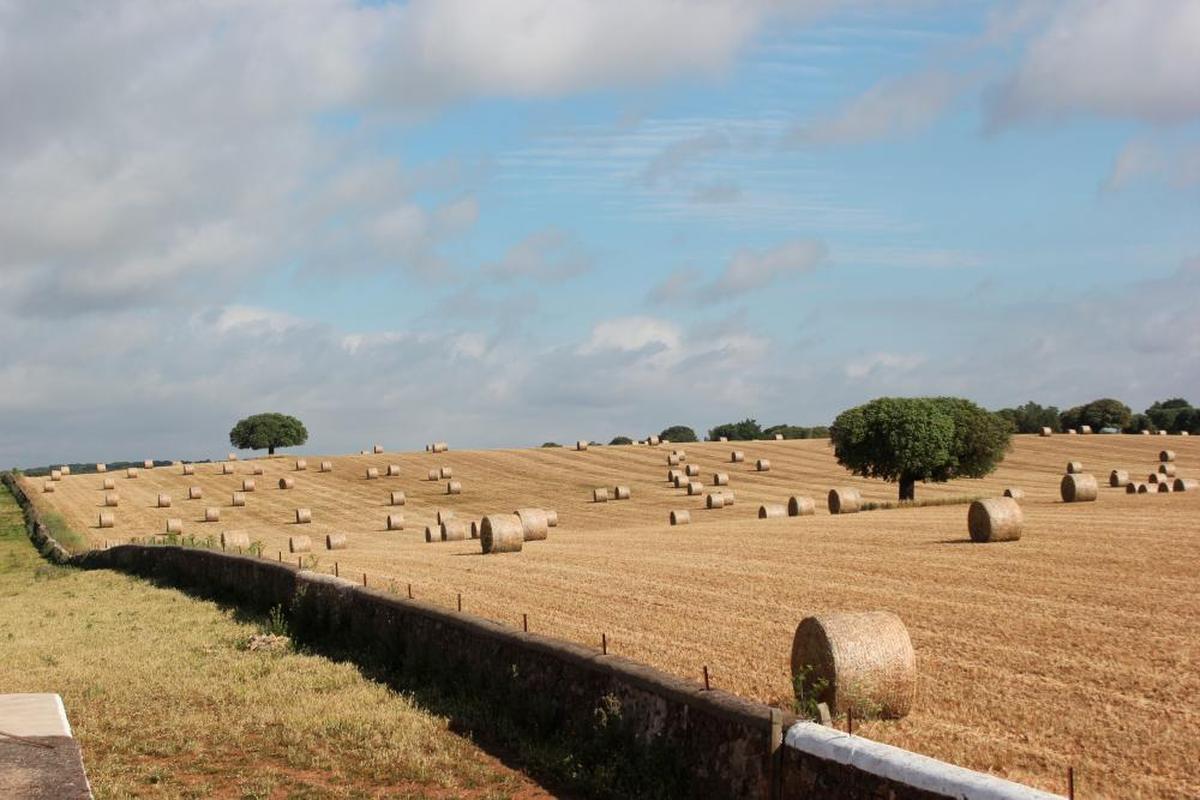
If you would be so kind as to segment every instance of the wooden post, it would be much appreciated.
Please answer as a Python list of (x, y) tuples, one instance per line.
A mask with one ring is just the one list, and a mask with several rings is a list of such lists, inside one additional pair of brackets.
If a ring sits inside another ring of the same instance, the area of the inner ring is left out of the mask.
[(366, 587), (367, 585), (367, 575), (364, 571), (363, 576), (363, 586)]
[(462, 596), (460, 591), (457, 596), (457, 608), (458, 612), (462, 612)]
[(335, 577), (340, 577), (339, 569), (339, 565), (337, 561), (335, 561)]
[(602, 633), (602, 653), (607, 656), (607, 642), (606, 633)]
[(408, 583), (408, 599), (413, 599), (412, 584), (410, 583), (412, 582)]
[(772, 707), (769, 713), (769, 721), (770, 727), (768, 744), (770, 769), (770, 794), (771, 800), (779, 800), (783, 793), (783, 756), (784, 752), (783, 741), (782, 710)]
[(527, 633), (528, 631), (528, 617), (527, 613), (523, 613), (523, 631)]
[(1073, 766), (1068, 766), (1068, 796), (1069, 800), (1074, 800), (1075, 796), (1075, 789), (1074, 770)]
[(711, 690), (709, 673), (707, 665), (703, 665), (703, 673), (705, 690), (707, 691)]

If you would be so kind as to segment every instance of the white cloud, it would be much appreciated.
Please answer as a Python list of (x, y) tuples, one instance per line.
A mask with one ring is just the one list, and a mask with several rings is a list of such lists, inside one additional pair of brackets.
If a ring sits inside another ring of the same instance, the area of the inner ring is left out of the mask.
[(851, 360), (844, 366), (844, 372), (847, 377), (853, 380), (859, 380), (869, 377), (878, 377), (882, 374), (911, 371), (925, 362), (925, 357), (917, 354), (903, 354), (888, 352), (877, 352), (858, 357)]
[(977, 80), (942, 70), (928, 70), (914, 74), (882, 81), (848, 103), (836, 113), (799, 128), (791, 137), (794, 142), (811, 142), (821, 144), (857, 143), (917, 132), (929, 125), (942, 114), (955, 98)]
[(798, 240), (763, 250), (742, 250), (734, 254), (727, 266), (711, 287), (712, 291), (722, 296), (738, 295), (774, 284), (780, 280), (800, 275), (812, 271), (824, 261), (827, 255), (827, 249), (823, 243), (809, 240)]
[(593, 327), (589, 339), (577, 348), (579, 355), (589, 355), (611, 351), (626, 353), (645, 353), (660, 361), (673, 359), (677, 354), (682, 343), (682, 334), (677, 326), (667, 321), (650, 317), (632, 316), (603, 321)]
[(548, 227), (533, 233), (511, 247), (500, 260), (483, 266), (483, 273), (503, 283), (524, 279), (540, 283), (559, 282), (584, 274), (592, 268), (592, 258), (577, 237), (569, 232), (557, 227)]
[(1161, 182), (1175, 188), (1184, 188), (1200, 185), (1200, 143), (1195, 142), (1137, 139), (1127, 143), (1116, 157), (1109, 175), (1102, 186), (1107, 190), (1118, 191), (1140, 180), (1151, 180)]

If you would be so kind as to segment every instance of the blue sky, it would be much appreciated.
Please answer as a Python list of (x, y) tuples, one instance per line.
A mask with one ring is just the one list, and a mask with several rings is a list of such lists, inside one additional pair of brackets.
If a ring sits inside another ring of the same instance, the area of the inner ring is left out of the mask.
[(883, 394), (961, 393), (993, 408), (1032, 400), (1066, 406), (1109, 395), (1141, 408), (1162, 396), (1199, 396), (1200, 290), (1200, 6), (1190, 0), (1014, 2), (779, 0), (430, 2), (358, 4), (345, 0), (302, 3), (86, 4), (0, 3), (0, 327), (12, 344), (0, 369), (0, 463), (219, 455), (235, 419), (263, 409), (294, 413), (310, 424), (312, 450), (347, 451), (381, 440), (396, 448), (447, 438), (459, 446), (513, 446), (647, 433), (678, 422), (699, 428), (750, 415), (765, 423), (824, 424), (841, 409)]

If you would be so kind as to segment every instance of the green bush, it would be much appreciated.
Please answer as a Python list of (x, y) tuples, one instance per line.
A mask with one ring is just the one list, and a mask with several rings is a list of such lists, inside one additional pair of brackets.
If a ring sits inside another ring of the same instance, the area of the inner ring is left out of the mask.
[(680, 443), (697, 442), (698, 439), (694, 430), (689, 427), (681, 425), (674, 425), (663, 430), (660, 434), (660, 438), (668, 440), (673, 443)]

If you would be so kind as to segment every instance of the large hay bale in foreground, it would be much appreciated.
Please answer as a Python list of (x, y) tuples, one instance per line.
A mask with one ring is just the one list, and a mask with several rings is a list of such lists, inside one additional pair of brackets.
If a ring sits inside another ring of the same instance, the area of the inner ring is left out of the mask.
[(104, 505), (107, 507), (117, 507), (119, 504), (119, 493), (115, 492), (109, 492), (105, 494), (104, 501)]
[(342, 533), (328, 533), (325, 541), (327, 550), (339, 550), (346, 549), (348, 543), (346, 534)]
[(244, 507), (246, 504), (246, 498), (244, 493), (234, 491), (231, 496), (231, 506), (236, 507)]
[(333, 462), (326, 460), (320, 462), (320, 472), (331, 472), (333, 469)]
[(815, 502), (811, 497), (805, 496), (793, 496), (788, 499), (787, 511), (789, 517), (815, 515)]
[(157, 496), (157, 508), (169, 508), (172, 504), (172, 500), (170, 495), (165, 493), (159, 493)]
[(616, 500), (627, 500), (631, 499), (631, 491), (630, 487), (623, 485), (618, 485), (613, 488), (613, 498)]
[(1018, 540), (1021, 536), (1023, 521), (1022, 509), (1015, 499), (1006, 497), (977, 500), (971, 503), (968, 512), (968, 528), (971, 539), (980, 543)]
[(1162, 450), (1159, 454), (1159, 461), (1165, 463), (1174, 462), (1176, 458), (1176, 453), (1172, 450)]
[(390, 531), (400, 530), (404, 530), (404, 515), (400, 513), (394, 513), (392, 514), (388, 514), (386, 520), (386, 529)]
[(102, 490), (110, 490), (115, 489), (115, 479), (111, 478), (105, 478), (102, 482)]
[(729, 477), (727, 473), (713, 473), (712, 484), (715, 486), (725, 486), (729, 484)]
[(730, 463), (740, 463), (744, 462), (744, 452), (736, 450), (731, 452), (730, 459)]
[(783, 518), (787, 516), (787, 509), (785, 505), (781, 504), (764, 504), (759, 507), (757, 515), (759, 519), (766, 519)]
[(306, 535), (300, 535), (296, 536), (290, 536), (288, 540), (289, 552), (294, 553), (306, 553), (311, 551), (312, 545), (311, 538)]
[(467, 540), (469, 536), (467, 525), (463, 522), (456, 520), (448, 520), (441, 524), (439, 532), (441, 540), (446, 542)]
[(1110, 472), (1109, 481), (1110, 488), (1122, 488), (1130, 483), (1130, 476), (1128, 471), (1115, 469)]
[(1060, 490), (1063, 501), (1069, 503), (1095, 501), (1098, 496), (1098, 485), (1095, 477), (1090, 474), (1071, 474), (1063, 476), (1060, 486)]
[(115, 524), (115, 515), (111, 512), (100, 512), (98, 516), (98, 528), (112, 528)]
[(1018, 501), (1024, 499), (1025, 493), (1023, 489), (1013, 487), (1009, 487), (1004, 490), (1003, 495), (1004, 497), (1011, 498)]
[(524, 529), (521, 519), (515, 514), (509, 515), (488, 515), (483, 518), (480, 525), (479, 539), (482, 552), (486, 554), (513, 552), (521, 552), (524, 541)]
[(294, 513), (295, 515), (295, 520), (296, 524), (309, 524), (312, 520), (312, 514), (310, 508), (297, 508)]
[(456, 480), (449, 480), (446, 485), (446, 493), (449, 495), (459, 495), (462, 491), (462, 486), (460, 481)]
[(908, 714), (915, 699), (917, 678), (915, 656), (910, 637), (902, 621), (896, 615), (886, 611), (825, 613), (805, 618), (796, 629), (791, 656), (791, 668), (794, 681), (802, 684), (820, 702), (826, 703), (833, 715), (852, 712), (859, 716), (877, 715), (887, 718), (899, 718)]
[(1176, 467), (1174, 463), (1164, 462), (1159, 464), (1157, 471), (1160, 475), (1172, 478), (1176, 476)]
[(392, 491), (390, 494), (390, 505), (395, 506), (402, 506), (406, 505), (406, 496), (404, 491)]
[(256, 480), (252, 478), (247, 478), (242, 480), (242, 492), (254, 492), (256, 488)]
[(223, 549), (232, 550), (238, 548), (249, 548), (250, 542), (247, 532), (237, 530), (227, 530), (222, 532), (220, 539), (221, 543)]
[(1200, 481), (1193, 479), (1178, 478), (1174, 481), (1173, 488), (1174, 492), (1194, 492), (1200, 490)]
[(278, 488), (281, 490), (289, 490), (294, 488), (295, 482), (293, 478), (284, 476), (280, 478), (278, 482)]
[(1079, 461), (1069, 461), (1066, 466), (1066, 474), (1079, 474), (1083, 472), (1083, 464)]
[(770, 471), (771, 467), (769, 459), (758, 459), (756, 462), (756, 470), (760, 472), (765, 472)]
[(713, 493), (709, 493), (706, 497), (706, 508), (713, 510), (724, 508), (724, 494), (720, 491)]
[(830, 490), (827, 497), (828, 509), (831, 514), (843, 514), (859, 512), (862, 503), (861, 494), (857, 489), (850, 487), (839, 487)]
[(522, 523), (523, 537), (525, 541), (538, 541), (548, 539), (549, 520), (546, 511), (540, 508), (533, 508), (517, 508), (514, 513)]
[(669, 519), (671, 525), (685, 525), (690, 523), (690, 512), (686, 510), (674, 510), (670, 512)]
[(183, 521), (179, 518), (168, 518), (166, 521), (165, 532), (169, 534), (181, 534), (183, 531)]
[(220, 509), (217, 507), (206, 507), (204, 514), (204, 522), (208, 523), (211, 522), (218, 522), (220, 519)]
[(609, 493), (607, 487), (598, 487), (593, 490), (593, 503), (604, 503), (609, 501)]

